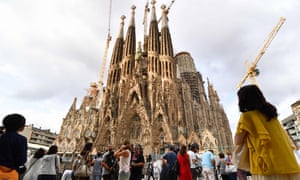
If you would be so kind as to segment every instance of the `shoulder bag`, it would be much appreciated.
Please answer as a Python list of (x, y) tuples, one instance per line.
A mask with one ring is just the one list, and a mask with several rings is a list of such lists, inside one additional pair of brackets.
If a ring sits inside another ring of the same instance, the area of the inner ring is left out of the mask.
[(91, 170), (89, 166), (88, 166), (86, 162), (87, 162), (87, 158), (88, 154), (85, 156), (84, 156), (82, 160), (80, 160), (78, 167), (75, 171), (74, 173), (75, 177), (87, 177), (91, 176)]
[(235, 149), (233, 155), (233, 161), (234, 163), (237, 168), (242, 170), (249, 171), (250, 169), (249, 152), (249, 150), (247, 146), (246, 142), (243, 144), (235, 146)]

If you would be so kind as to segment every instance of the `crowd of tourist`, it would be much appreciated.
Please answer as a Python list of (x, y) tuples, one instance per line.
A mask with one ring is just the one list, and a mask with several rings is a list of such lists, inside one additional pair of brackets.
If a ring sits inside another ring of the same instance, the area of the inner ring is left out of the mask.
[[(160, 164), (156, 172), (160, 176), (155, 176), (152, 156), (149, 154), (145, 156), (141, 145), (133, 145), (127, 140), (119, 147), (115, 149), (113, 145), (108, 145), (106, 152), (98, 152), (96, 156), (92, 155), (93, 143), (86, 143), (82, 150), (76, 157), (72, 164), (72, 169), (61, 169), (61, 159), (57, 153), (58, 149), (56, 145), (52, 145), (48, 150), (42, 149), (38, 149), (28, 160), (27, 155), (27, 139), (18, 133), (24, 129), (26, 120), (21, 114), (10, 114), (4, 117), (2, 123), (5, 130), (0, 136), (0, 180), (102, 180), (134, 180), (151, 179), (170, 180), (198, 180), (202, 179), (209, 180), (246, 180), (250, 177), (254, 180), (282, 180), (286, 179), (295, 180), (300, 180), (300, 166), (299, 161), (300, 151), (294, 150), (289, 138), (277, 119), (278, 114), (276, 108), (266, 100), (259, 88), (254, 85), (243, 86), (238, 92), (239, 106), (241, 114), (238, 124), (234, 140), (235, 148), (234, 152), (235, 159), (230, 150), (225, 153), (219, 152), (217, 156), (213, 150), (207, 150), (200, 153), (200, 149), (199, 144), (195, 143), (188, 145), (183, 145), (179, 146), (169, 145), (168, 151), (159, 158)], [(238, 160), (238, 155), (244, 152), (247, 152), (247, 160), (243, 160), (243, 167)], [(246, 151), (242, 149), (239, 153), (236, 147), (245, 147)], [(244, 166), (248, 163), (248, 167)]]

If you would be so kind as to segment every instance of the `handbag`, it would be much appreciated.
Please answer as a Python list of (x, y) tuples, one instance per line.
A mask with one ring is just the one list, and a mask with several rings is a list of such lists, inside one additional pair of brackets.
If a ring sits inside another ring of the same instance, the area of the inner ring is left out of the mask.
[(237, 169), (235, 165), (226, 165), (225, 169), (225, 173), (232, 173), (237, 171)]
[(249, 150), (246, 143), (243, 144), (235, 146), (235, 149), (233, 155), (233, 161), (237, 169), (246, 170), (244, 171), (249, 171), (250, 169), (249, 152)]
[(82, 165), (81, 163), (77, 169), (76, 169), (74, 173), (75, 177), (89, 177), (91, 175), (91, 171), (89, 167), (84, 163), (82, 163)]
[(87, 164), (86, 161), (87, 163), (88, 154), (85, 155), (85, 157), (84, 155), (82, 160), (80, 160), (78, 168), (76, 169), (74, 173), (75, 177), (87, 177), (91, 176), (92, 172), (91, 174), (91, 170), (90, 168)]

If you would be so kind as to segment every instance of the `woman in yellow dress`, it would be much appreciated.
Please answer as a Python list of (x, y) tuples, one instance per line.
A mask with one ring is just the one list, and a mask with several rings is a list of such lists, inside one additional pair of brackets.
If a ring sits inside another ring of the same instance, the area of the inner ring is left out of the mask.
[(275, 106), (267, 102), (263, 94), (256, 85), (248, 85), (243, 87), (238, 91), (239, 109), (241, 113), (235, 136), (235, 145), (240, 145), (245, 142), (249, 150), (249, 155), (250, 171), (252, 175), (252, 180), (300, 180), (300, 168), (296, 160), (288, 135), (282, 127), (277, 117), (278, 116), (277, 111)]

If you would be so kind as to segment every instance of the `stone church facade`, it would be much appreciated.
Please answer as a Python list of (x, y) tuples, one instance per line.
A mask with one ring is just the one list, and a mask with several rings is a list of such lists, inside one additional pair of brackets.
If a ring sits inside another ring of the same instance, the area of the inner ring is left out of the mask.
[(88, 95), (84, 97), (79, 108), (76, 107), (77, 99), (75, 98), (62, 124), (60, 132), (55, 142), (58, 146), (60, 152), (79, 152), (86, 142), (94, 142), (94, 151), (104, 151), (109, 143), (119, 147), (126, 139), (135, 144), (141, 144), (146, 154), (159, 152), (162, 147), (166, 147), (171, 144), (183, 144), (198, 143), (202, 149), (213, 149), (217, 151), (224, 151), (233, 147), (233, 141), (228, 119), (221, 104), (217, 93), (208, 79), (205, 83), (200, 73), (196, 70), (193, 58), (188, 52), (180, 52), (175, 55), (168, 25), (167, 8), (163, 9), (161, 20), (156, 19), (155, 3), (152, 3), (151, 14), (148, 34), (144, 38), (144, 43), (136, 42), (135, 7), (132, 8), (132, 13), (125, 37), (124, 36), (124, 18), (122, 18), (118, 36), (114, 45), (107, 77), (106, 87), (102, 90), (97, 83), (91, 83)]

